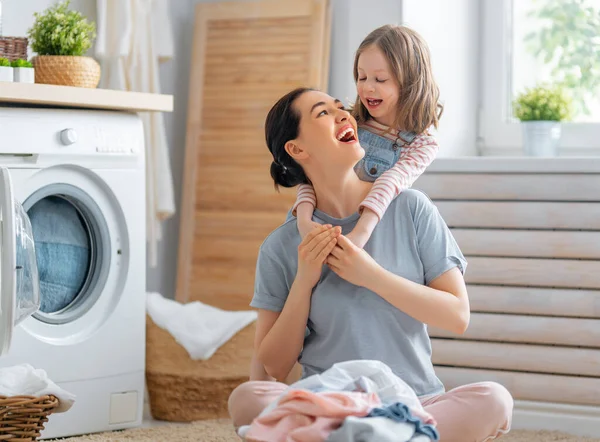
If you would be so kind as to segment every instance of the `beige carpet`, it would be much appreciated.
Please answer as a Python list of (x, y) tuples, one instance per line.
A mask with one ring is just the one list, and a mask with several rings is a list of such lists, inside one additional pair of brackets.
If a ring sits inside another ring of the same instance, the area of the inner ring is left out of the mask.
[[(168, 425), (150, 428), (136, 429), (110, 433), (104, 433), (60, 440), (71, 442), (161, 442), (165, 441), (174, 442), (239, 442), (232, 428), (229, 420), (210, 420), (197, 422), (187, 425)], [(600, 439), (596, 439), (573, 436), (555, 432), (536, 432), (516, 430), (498, 440), (504, 442), (600, 442)]]

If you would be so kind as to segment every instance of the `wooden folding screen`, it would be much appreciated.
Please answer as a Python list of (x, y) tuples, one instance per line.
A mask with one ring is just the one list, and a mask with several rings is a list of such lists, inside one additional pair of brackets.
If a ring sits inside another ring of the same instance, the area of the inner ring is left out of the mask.
[(276, 194), (268, 171), (272, 160), (264, 140), (264, 120), (269, 109), (279, 97), (297, 86), (308, 86), (326, 90), (327, 85), (330, 32), (330, 6), (328, 0), (265, 0), (206, 3), (197, 5), (191, 67), (184, 180), (183, 189), (177, 288), (177, 299), (184, 302), (198, 300), (225, 309), (247, 309), (252, 295), (256, 260), (259, 245), (272, 230), (282, 223), (295, 198), (295, 189)]

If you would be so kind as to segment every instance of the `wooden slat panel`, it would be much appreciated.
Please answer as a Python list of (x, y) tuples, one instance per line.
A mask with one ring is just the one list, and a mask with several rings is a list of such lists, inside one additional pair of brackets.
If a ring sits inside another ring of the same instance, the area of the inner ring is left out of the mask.
[(486, 286), (469, 285), (468, 289), (471, 311), (538, 315), (577, 317), (600, 318), (600, 291), (588, 290), (568, 290), (541, 288)]
[(600, 288), (600, 261), (561, 260), (557, 259), (529, 259), (513, 258), (467, 257), (469, 265), (464, 279), (469, 283), (478, 284), (528, 286), (566, 288), (575, 288), (596, 289)]
[(285, 222), (286, 215), (279, 213), (257, 212), (231, 211), (207, 211), (200, 214), (197, 219), (198, 227), (196, 234), (205, 235), (209, 236), (214, 235), (226, 238), (237, 239), (255, 239), (260, 238), (265, 225), (272, 231)]
[(600, 201), (600, 174), (490, 174), (434, 173), (429, 172), (423, 175), (415, 182), (414, 187), (423, 190), (433, 199), (468, 200), (511, 200), (534, 201)]
[(251, 265), (242, 266), (217, 264), (211, 265), (194, 265), (189, 288), (190, 294), (190, 300), (199, 300), (210, 305), (229, 310), (248, 310), (253, 294), (255, 267), (255, 262)]
[(547, 317), (501, 314), (472, 313), (468, 329), (462, 336), (434, 327), (429, 327), (429, 336), (436, 337), (486, 341), (540, 344), (548, 344), (600, 348), (600, 320), (594, 319)]
[(465, 202), (435, 201), (435, 204), (449, 227), (517, 229), (557, 229), (580, 230), (600, 230), (600, 204), (596, 203), (516, 202)]
[(472, 255), (510, 257), (568, 258), (600, 259), (600, 233), (594, 232), (568, 231), (539, 231), (507, 230), (461, 229), (453, 229), (452, 232), (465, 255)]
[(544, 373), (591, 376), (592, 377), (600, 377), (600, 350), (566, 347), (514, 344), (483, 342), (447, 339), (432, 339), (433, 357), (433, 364), (451, 366)]
[(326, 0), (300, 0), (292, 2), (281, 2), (277, 0), (256, 0), (198, 4), (196, 8), (196, 18), (191, 66), (186, 145), (185, 174), (183, 189), (177, 292), (178, 301), (200, 300), (222, 308), (247, 308), (252, 295), (257, 252), (260, 245), (270, 232), (283, 222), (296, 197), (296, 189), (285, 189), (279, 194), (275, 191), (269, 171), (272, 158), (264, 142), (264, 122), (268, 111), (278, 98), (298, 86), (310, 86), (326, 90), (329, 36), (327, 32), (330, 2)]
[(598, 392), (600, 388), (600, 379), (596, 378), (563, 376), (558, 375), (536, 374), (501, 371), (468, 369), (451, 367), (441, 367), (436, 367), (436, 373), (445, 385), (447, 390), (471, 383), (489, 381), (497, 382), (505, 386), (512, 395), (514, 399), (587, 405), (600, 405), (600, 396)]

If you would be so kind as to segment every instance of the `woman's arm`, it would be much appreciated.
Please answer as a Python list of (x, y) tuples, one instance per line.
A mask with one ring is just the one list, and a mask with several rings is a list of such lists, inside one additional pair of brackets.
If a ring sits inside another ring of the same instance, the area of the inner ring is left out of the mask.
[(330, 225), (323, 225), (315, 228), (304, 238), (298, 247), (298, 269), (283, 308), (280, 313), (276, 313), (264, 310), (259, 312), (255, 345), (257, 359), (269, 376), (283, 382), (294, 366), (303, 346), (310, 307), (312, 292), (320, 277), (325, 260), (335, 245), (341, 229)]
[(271, 310), (258, 309), (258, 317), (256, 323), (256, 327), (254, 341), (254, 350), (250, 367), (250, 381), (274, 381), (275, 379), (268, 374), (263, 364), (259, 360), (257, 356), (260, 345), (268, 331), (270, 330), (280, 314), (279, 312), (269, 311)]
[(342, 278), (353, 284), (362, 286), (374, 292), (398, 309), (423, 323), (457, 333), (462, 334), (468, 326), (470, 315), (469, 303), (465, 284), (461, 271), (456, 267), (452, 268), (430, 282), (428, 286), (415, 283), (388, 271), (381, 266), (365, 251), (356, 246), (344, 236), (339, 236), (337, 245), (326, 262), (331, 269)]
[(459, 269), (455, 267), (436, 278), (427, 286), (415, 283), (390, 272), (379, 266), (366, 288), (376, 293), (395, 307), (416, 319), (429, 325), (460, 334), (464, 333), (468, 327), (470, 316), (470, 310), (467, 292), (463, 276)]
[(259, 309), (256, 334), (255, 346), (257, 362), (264, 368), (265, 374), (281, 382), (288, 376), (298, 358), (303, 345), (311, 298), (312, 287), (306, 286), (297, 280), (293, 284), (283, 310), (279, 313)]

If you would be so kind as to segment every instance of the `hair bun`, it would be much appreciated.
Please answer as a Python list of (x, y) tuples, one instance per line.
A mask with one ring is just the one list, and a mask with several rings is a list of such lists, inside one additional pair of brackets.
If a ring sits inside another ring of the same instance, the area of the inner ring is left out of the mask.
[(271, 176), (276, 184), (285, 187), (293, 187), (304, 182), (303, 174), (301, 176), (293, 170), (277, 162), (273, 161), (271, 164), (270, 170)]

